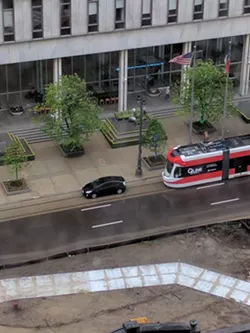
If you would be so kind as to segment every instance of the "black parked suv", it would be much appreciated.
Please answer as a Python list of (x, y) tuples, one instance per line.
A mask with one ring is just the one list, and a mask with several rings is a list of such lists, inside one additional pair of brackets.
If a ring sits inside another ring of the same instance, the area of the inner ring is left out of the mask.
[(126, 189), (126, 183), (124, 178), (120, 176), (108, 176), (106, 177), (102, 177), (91, 182), (85, 185), (82, 189), (82, 194), (87, 198), (95, 198), (101, 196), (116, 194), (122, 194)]

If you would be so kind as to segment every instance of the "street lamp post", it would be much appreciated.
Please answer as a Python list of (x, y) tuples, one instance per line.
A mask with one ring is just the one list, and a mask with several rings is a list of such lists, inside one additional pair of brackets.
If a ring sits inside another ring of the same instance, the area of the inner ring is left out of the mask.
[(143, 173), (142, 172), (142, 130), (143, 112), (143, 96), (140, 96), (140, 101), (139, 99), (140, 106), (140, 110), (139, 127), (139, 135), (138, 152), (137, 167), (135, 172), (135, 176), (137, 177), (141, 177)]

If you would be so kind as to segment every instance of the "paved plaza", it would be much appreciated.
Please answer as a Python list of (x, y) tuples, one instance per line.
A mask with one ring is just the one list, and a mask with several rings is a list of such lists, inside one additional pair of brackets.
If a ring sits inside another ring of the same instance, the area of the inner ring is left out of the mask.
[[(86, 153), (84, 156), (72, 159), (68, 159), (63, 157), (57, 145), (52, 142), (47, 142), (31, 145), (37, 159), (29, 163), (27, 167), (19, 173), (27, 180), (32, 192), (23, 194), (7, 196), (0, 186), (0, 207), (4, 208), (7, 204), (11, 204), (23, 201), (32, 200), (39, 198), (51, 198), (60, 195), (66, 195), (79, 197), (82, 185), (96, 178), (107, 175), (119, 175), (124, 176), (130, 186), (139, 179), (135, 177), (138, 150), (137, 146), (115, 149), (111, 149), (108, 143), (100, 132), (93, 135), (85, 145)], [(168, 141), (165, 151), (174, 146), (188, 143), (188, 129), (187, 120), (179, 117), (174, 117), (161, 120), (168, 136)], [(249, 125), (244, 123), (240, 117), (232, 118), (225, 122), (226, 136), (230, 136), (249, 133)], [(146, 179), (151, 179), (156, 182), (161, 182), (161, 170), (149, 171), (144, 167), (142, 182)], [(6, 166), (0, 166), (0, 182), (9, 179), (13, 176)], [(217, 124), (218, 131), (211, 136), (211, 140), (220, 137), (220, 124)], [(193, 142), (198, 142), (202, 140), (202, 136), (198, 136), (193, 134)], [(152, 153), (143, 148), (143, 155), (147, 156)]]
[(67, 295), (82, 293), (90, 293), (143, 287), (164, 286), (176, 284), (209, 294), (227, 299), (232, 299), (245, 305), (250, 306), (250, 283), (218, 273), (184, 263), (163, 263), (165, 264), (148, 265), (99, 270), (38, 276), (17, 278), (0, 280), (0, 302), (11, 301), (21, 299)]

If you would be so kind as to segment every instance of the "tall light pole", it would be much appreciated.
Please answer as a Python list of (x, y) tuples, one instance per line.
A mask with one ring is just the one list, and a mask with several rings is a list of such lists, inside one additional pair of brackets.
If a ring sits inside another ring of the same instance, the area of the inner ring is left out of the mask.
[[(226, 73), (226, 83), (225, 87), (224, 102), (223, 115), (222, 124), (222, 128), (221, 133), (222, 139), (224, 138), (225, 124), (226, 119), (227, 115), (228, 96), (228, 91), (230, 66), (231, 48), (231, 44), (232, 42), (230, 38), (229, 43), (229, 49), (228, 53), (229, 61), (228, 67)], [(227, 64), (225, 64), (226, 66), (227, 68)]]
[(193, 63), (192, 77), (191, 88), (191, 104), (190, 111), (189, 128), (189, 144), (192, 144), (192, 139), (193, 127), (193, 123), (194, 105), (194, 89), (195, 75), (196, 57), (196, 45), (194, 45), (193, 54), (193, 59), (192, 57)]
[(142, 170), (142, 129), (143, 111), (143, 100), (144, 98), (141, 94), (139, 102), (140, 104), (140, 109), (139, 126), (139, 134), (138, 151), (137, 168), (136, 167), (135, 176), (137, 177), (141, 177), (143, 173)]

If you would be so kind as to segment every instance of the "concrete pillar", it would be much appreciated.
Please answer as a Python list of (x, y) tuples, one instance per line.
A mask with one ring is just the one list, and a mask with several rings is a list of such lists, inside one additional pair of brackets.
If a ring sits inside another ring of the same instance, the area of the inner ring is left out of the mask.
[(127, 74), (128, 68), (128, 51), (126, 50), (124, 51), (120, 51), (119, 66), (119, 98), (118, 111), (125, 111), (127, 108), (127, 80), (128, 72)]
[(43, 20), (44, 38), (50, 38), (59, 37), (60, 35), (60, 0), (43, 0)]
[(53, 83), (58, 83), (59, 79), (62, 74), (62, 60), (61, 58), (57, 58), (53, 60)]
[(123, 82), (124, 78), (124, 51), (120, 51), (119, 58), (119, 90), (118, 94), (119, 100), (118, 107), (118, 111), (122, 111), (124, 110), (123, 107), (124, 92), (123, 88), (124, 88)]
[(58, 73), (59, 79), (62, 75), (62, 58), (58, 58)]
[(19, 42), (20, 41), (31, 40), (32, 38), (32, 22), (31, 5), (31, 1), (29, 0), (24, 0), (20, 1), (18, 0), (14, 0), (14, 12), (15, 32), (15, 41)]
[(71, 25), (72, 35), (82, 35), (87, 34), (88, 30), (88, 1), (86, 0), (72, 0), (71, 3)]
[[(183, 44), (183, 54), (185, 54), (192, 51), (192, 42), (187, 42)], [(184, 81), (185, 81), (185, 69), (190, 66), (185, 65), (183, 66), (182, 67), (182, 71), (181, 80)]]
[[(100, 34), (102, 32), (114, 31), (115, 13), (115, 4), (114, 0), (113, 2), (109, 0), (101, 0), (103, 1), (99, 1), (99, 7), (98, 11), (99, 15), (99, 30)], [(79, 0), (81, 1), (83, 0)]]
[(124, 87), (123, 89), (124, 93), (124, 110), (127, 110), (127, 102), (128, 82), (127, 83), (128, 79), (128, 50), (125, 50), (124, 53), (124, 83), (123, 81)]
[(240, 82), (240, 90), (239, 92), (241, 96), (244, 96), (248, 94), (249, 85), (249, 81), (250, 61), (250, 35), (245, 35), (244, 38), (243, 54), (242, 59), (241, 75)]
[[(1, 45), (4, 41), (3, 34), (3, 23), (1, 23), (0, 26), (0, 43)], [(2, 6), (2, 1), (0, 1), (0, 13), (1, 17), (3, 17)]]

